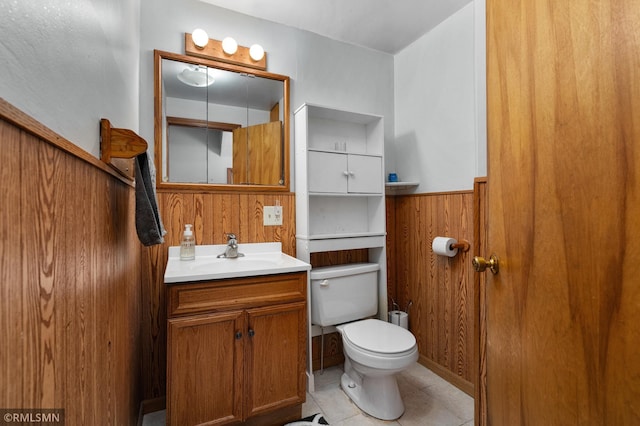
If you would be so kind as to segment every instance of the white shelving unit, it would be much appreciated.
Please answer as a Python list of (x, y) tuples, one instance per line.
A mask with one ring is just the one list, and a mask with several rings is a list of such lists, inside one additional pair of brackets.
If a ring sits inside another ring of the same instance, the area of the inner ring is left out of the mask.
[[(379, 264), (378, 284), (379, 318), (385, 320), (387, 316), (386, 233), (384, 161), (384, 138), (383, 117), (334, 109), (310, 104), (304, 104), (295, 111), (295, 155), (296, 233), (297, 258), (310, 263), (311, 253), (365, 248), (369, 250), (369, 261)], [(311, 358), (311, 337), (322, 334), (320, 327), (311, 324), (309, 315), (309, 330), (308, 371), (310, 392), (314, 388)], [(324, 332), (333, 332), (333, 328), (325, 327)]]

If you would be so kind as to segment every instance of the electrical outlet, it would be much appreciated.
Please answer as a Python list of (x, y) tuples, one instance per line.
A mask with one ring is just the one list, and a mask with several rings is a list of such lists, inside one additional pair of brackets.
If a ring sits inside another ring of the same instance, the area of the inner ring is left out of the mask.
[(282, 225), (283, 221), (282, 216), (282, 206), (264, 206), (263, 211), (263, 218), (264, 226), (275, 226)]

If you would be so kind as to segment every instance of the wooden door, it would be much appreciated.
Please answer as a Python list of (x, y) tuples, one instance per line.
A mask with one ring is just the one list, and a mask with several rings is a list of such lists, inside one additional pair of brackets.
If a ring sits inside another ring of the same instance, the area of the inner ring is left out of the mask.
[(306, 395), (306, 311), (306, 302), (298, 302), (248, 310), (248, 333), (246, 353), (246, 394), (245, 405), (247, 418), (270, 410), (303, 403)]
[(488, 166), (488, 249), (500, 257), (500, 273), (494, 276), (487, 271), (487, 380), (488, 424), (499, 425), (640, 425), (640, 0), (513, 1), (487, 0)]
[(177, 426), (226, 424), (230, 422), (242, 420), (243, 365), (244, 336), (235, 334), (245, 329), (245, 317), (242, 311), (174, 318), (168, 320), (167, 387), (167, 424)]
[(278, 185), (282, 183), (283, 171), (283, 154), (282, 121), (274, 121), (233, 130), (233, 184)]
[(249, 181), (248, 168), (248, 158), (249, 154), (248, 141), (248, 127), (243, 127), (241, 128), (237, 128), (233, 130), (232, 155), (232, 165), (233, 163), (232, 174), (233, 179), (231, 183), (236, 184), (250, 183)]
[(282, 184), (283, 143), (282, 134), (282, 121), (273, 121), (267, 123), (251, 126), (249, 129), (249, 162), (248, 166), (249, 174), (249, 181), (256, 184), (269, 185), (277, 185)]

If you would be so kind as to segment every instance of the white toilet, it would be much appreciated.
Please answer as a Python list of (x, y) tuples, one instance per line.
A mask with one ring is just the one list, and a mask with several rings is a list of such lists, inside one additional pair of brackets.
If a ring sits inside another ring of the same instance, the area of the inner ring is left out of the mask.
[(370, 318), (376, 314), (378, 309), (378, 264), (361, 263), (355, 264), (314, 268), (311, 272), (311, 309), (312, 323), (321, 326), (336, 325), (342, 337), (345, 359), (344, 373), (341, 379), (341, 388), (359, 408), (371, 416), (384, 420), (393, 420), (398, 418), (404, 413), (404, 406), (398, 390), (395, 374), (407, 368), (418, 360), (418, 351), (415, 338), (408, 330), (390, 323)]

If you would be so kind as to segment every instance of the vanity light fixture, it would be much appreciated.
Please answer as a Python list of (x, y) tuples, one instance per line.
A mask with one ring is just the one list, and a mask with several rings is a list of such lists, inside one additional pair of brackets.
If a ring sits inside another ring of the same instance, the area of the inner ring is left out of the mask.
[(209, 41), (209, 38), (207, 33), (203, 30), (199, 28), (198, 28), (193, 31), (192, 36), (193, 41), (194, 45), (198, 48), (203, 49), (205, 48)]
[(227, 37), (221, 41), (210, 39), (205, 35), (206, 42), (198, 39), (203, 36), (196, 34), (196, 29), (193, 34), (185, 33), (185, 53), (192, 56), (253, 68), (266, 71), (266, 53), (263, 47), (257, 44), (252, 45), (251, 48), (238, 45), (236, 41), (231, 37)]
[(225, 53), (229, 55), (232, 55), (236, 53), (238, 49), (238, 45), (236, 41), (231, 37), (227, 37), (222, 40), (222, 48)]

